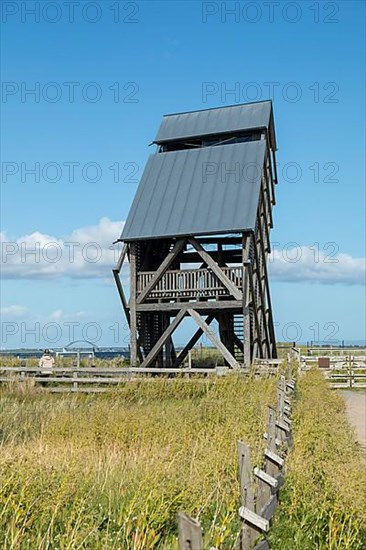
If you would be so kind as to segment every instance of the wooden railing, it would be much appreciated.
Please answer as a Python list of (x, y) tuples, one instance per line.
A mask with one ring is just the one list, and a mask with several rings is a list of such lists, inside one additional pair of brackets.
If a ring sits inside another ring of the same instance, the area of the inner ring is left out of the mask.
[[(215, 298), (219, 296), (228, 296), (229, 292), (222, 283), (210, 269), (194, 269), (192, 270), (171, 270), (166, 272), (154, 288), (149, 294), (147, 299), (172, 298), (180, 297), (189, 298), (203, 297), (210, 298)], [(241, 288), (242, 282), (242, 266), (237, 267), (227, 267), (221, 268), (225, 275), (239, 288)], [(155, 271), (147, 271), (138, 273), (137, 288), (137, 293), (140, 294), (154, 275)]]

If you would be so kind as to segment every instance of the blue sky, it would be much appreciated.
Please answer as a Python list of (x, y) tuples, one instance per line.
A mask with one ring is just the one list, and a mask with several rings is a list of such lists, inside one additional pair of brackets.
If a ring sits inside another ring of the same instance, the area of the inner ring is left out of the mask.
[[(77, 337), (87, 325), (86, 334), (102, 345), (127, 343), (125, 324), (110, 273), (114, 253), (107, 248), (117, 238), (132, 201), (162, 115), (168, 113), (273, 98), (278, 147), (279, 178), (272, 236), (276, 255), (270, 265), (272, 295), (278, 339), (323, 340), (327, 337), (360, 340), (365, 338), (364, 290), (365, 216), (364, 128), (365, 8), (364, 2), (109, 2), (99, 2), (80, 2), (74, 5), (73, 23), (69, 9), (64, 3), (22, 2), (2, 2), (2, 138), (1, 225), (5, 250), (2, 289), (2, 345), (8, 347), (22, 345), (39, 347), (45, 344), (64, 345), (69, 341), (68, 323), (74, 322)], [(103, 257), (97, 262), (83, 262), (78, 249), (73, 264), (65, 251), (64, 242), (99, 243)], [(62, 246), (62, 257), (53, 264), (21, 251), (21, 247), (40, 242), (40, 254), (53, 241)], [(296, 263), (283, 260), (291, 249), (301, 256)]]

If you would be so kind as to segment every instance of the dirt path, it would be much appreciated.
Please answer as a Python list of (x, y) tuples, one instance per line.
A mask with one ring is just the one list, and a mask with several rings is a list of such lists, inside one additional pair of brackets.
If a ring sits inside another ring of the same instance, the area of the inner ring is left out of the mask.
[(361, 391), (341, 390), (340, 392), (346, 403), (347, 413), (351, 425), (355, 427), (357, 438), (361, 445), (366, 448), (366, 391)]

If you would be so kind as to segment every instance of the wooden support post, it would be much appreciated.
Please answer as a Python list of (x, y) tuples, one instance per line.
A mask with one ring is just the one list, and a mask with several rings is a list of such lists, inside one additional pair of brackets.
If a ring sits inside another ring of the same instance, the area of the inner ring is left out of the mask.
[(73, 384), (73, 388), (76, 392), (78, 389), (78, 383), (75, 379), (79, 378), (78, 377), (78, 373), (80, 366), (80, 353), (78, 350), (76, 358), (76, 368), (73, 372), (73, 376), (74, 380)]
[(136, 305), (137, 283), (136, 255), (136, 243), (132, 242), (129, 246), (130, 258), (129, 256), (130, 264), (130, 298), (129, 302), (130, 316), (130, 362), (131, 366), (136, 367), (137, 365), (137, 322)]
[(179, 550), (203, 550), (202, 530), (201, 529), (200, 523), (183, 512), (178, 512), (178, 530)]
[[(256, 294), (254, 281), (253, 274), (252, 265), (250, 264), (248, 269), (250, 289), (252, 298), (252, 304), (254, 316), (255, 325), (256, 333), (256, 337), (254, 343), (256, 343), (259, 348), (260, 352), (260, 357), (263, 358), (264, 356), (263, 351), (263, 347), (261, 335), (260, 320), (259, 322), (258, 310), (256, 302)], [(256, 359), (256, 352), (257, 351), (253, 351), (253, 355), (252, 359)], [(255, 346), (253, 346), (254, 350), (255, 350)]]
[(242, 239), (242, 267), (243, 271), (242, 280), (243, 308), (243, 359), (244, 367), (249, 370), (251, 365), (251, 350), (250, 327), (250, 311), (249, 304), (250, 300), (249, 293), (249, 269), (251, 269), (249, 259), (250, 237), (243, 234)]

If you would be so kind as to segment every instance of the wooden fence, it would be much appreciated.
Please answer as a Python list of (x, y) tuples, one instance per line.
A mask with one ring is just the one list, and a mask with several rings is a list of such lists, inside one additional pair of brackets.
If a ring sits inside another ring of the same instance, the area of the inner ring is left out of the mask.
[[(265, 550), (270, 548), (268, 543), (265, 539), (258, 542), (258, 538), (266, 535), (270, 529), (270, 525), (279, 501), (279, 492), (284, 483), (284, 469), (286, 453), (293, 443), (290, 417), (291, 411), (291, 397), (295, 390), (295, 380), (291, 378), (289, 370), (286, 381), (285, 376), (281, 376), (278, 388), (277, 403), (277, 409), (268, 406), (267, 417), (267, 430), (264, 435), (265, 443), (265, 449), (262, 468), (254, 467), (251, 460), (251, 447), (242, 441), (237, 442), (241, 499), (241, 505), (238, 511), (242, 524), (241, 530), (236, 545), (236, 550)], [(203, 542), (202, 531), (200, 523), (181, 511), (178, 515), (178, 538), (180, 550), (203, 550)]]
[(220, 375), (227, 372), (229, 368), (221, 367), (207, 369), (203, 368), (158, 369), (154, 368), (128, 367), (103, 368), (89, 367), (55, 367), (49, 373), (46, 369), (37, 367), (14, 367), (0, 366), (0, 383), (20, 382), (28, 380), (32, 380), (47, 387), (53, 392), (81, 391), (84, 392), (98, 392), (107, 390), (106, 386), (116, 385), (133, 380), (140, 379), (149, 378), (153, 375), (166, 376), (172, 376), (181, 375), (187, 377), (194, 375)]
[[(107, 391), (109, 386), (113, 386), (136, 379), (143, 379), (158, 375), (168, 377), (182, 376), (186, 378), (199, 375), (206, 377), (212, 375), (223, 375), (229, 371), (228, 367), (220, 366), (209, 368), (193, 368), (189, 362), (187, 367), (162, 369), (151, 367), (146, 368), (136, 367), (105, 367), (81, 366), (79, 356), (72, 367), (55, 367), (50, 374), (38, 367), (31, 367), (25, 359), (19, 367), (0, 366), (0, 383), (15, 382), (32, 379), (37, 383), (49, 388), (51, 392), (100, 392)], [(298, 348), (288, 348), (288, 360), (294, 360), (297, 368), (302, 372), (314, 366), (319, 366), (325, 376), (329, 381), (332, 388), (366, 388), (366, 356), (361, 353), (357, 355), (324, 355), (324, 348), (321, 356), (303, 356)], [(283, 366), (283, 359), (259, 359), (254, 362), (252, 373), (258, 376), (265, 375), (277, 375), (279, 367)], [(248, 374), (249, 370), (243, 369), (242, 374)]]
[[(0, 383), (23, 382), (27, 380), (32, 380), (36, 383), (48, 388), (52, 392), (100, 392), (107, 391), (109, 386), (113, 386), (130, 381), (151, 379), (152, 376), (168, 377), (173, 379), (177, 376), (188, 378), (195, 376), (205, 377), (215, 375), (219, 376), (227, 374), (231, 369), (225, 366), (219, 366), (211, 368), (199, 368), (189, 367), (160, 369), (152, 367), (143, 368), (139, 367), (86, 367), (76, 365), (72, 367), (54, 367), (51, 372), (43, 368), (26, 366), (25, 361), (23, 366), (0, 366)], [(279, 364), (275, 364), (257, 365), (254, 374), (261, 375), (277, 375)]]

